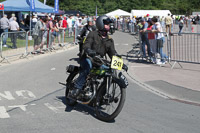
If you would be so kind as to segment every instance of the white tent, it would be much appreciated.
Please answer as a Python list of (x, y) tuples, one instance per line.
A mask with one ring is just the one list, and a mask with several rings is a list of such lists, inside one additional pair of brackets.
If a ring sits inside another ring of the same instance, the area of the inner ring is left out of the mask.
[(160, 17), (164, 16), (165, 17), (169, 14), (170, 14), (172, 13), (168, 10), (131, 10), (131, 16), (136, 16), (143, 17), (147, 15), (148, 14), (150, 14), (148, 15), (152, 17), (155, 16), (160, 16)]
[(112, 17), (121, 16), (131, 16), (131, 13), (124, 11), (120, 9), (118, 9), (116, 10), (106, 14), (107, 16), (111, 17), (114, 16)]

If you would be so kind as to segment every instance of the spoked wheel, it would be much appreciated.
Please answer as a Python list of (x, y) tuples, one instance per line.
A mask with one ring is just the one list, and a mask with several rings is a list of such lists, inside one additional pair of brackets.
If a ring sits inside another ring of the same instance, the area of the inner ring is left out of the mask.
[(66, 89), (65, 96), (67, 105), (72, 106), (76, 105), (77, 103), (74, 99), (70, 98), (70, 89), (72, 89), (74, 83), (78, 77), (79, 75), (79, 73), (71, 73), (68, 78), (67, 81), (66, 85)]
[(123, 107), (125, 101), (126, 93), (126, 89), (120, 87), (118, 83), (114, 81), (113, 81), (111, 85), (108, 94), (106, 91), (106, 85), (102, 86), (99, 91), (96, 98), (96, 112), (97, 118), (103, 121), (109, 122), (110, 121), (115, 119), (121, 111)]

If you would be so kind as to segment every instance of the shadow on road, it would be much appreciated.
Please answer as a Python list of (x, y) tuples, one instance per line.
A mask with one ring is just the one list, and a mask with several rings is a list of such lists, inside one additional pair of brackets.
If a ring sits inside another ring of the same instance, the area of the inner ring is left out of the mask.
[[(67, 105), (65, 97), (57, 97), (57, 99), (61, 100), (66, 106), (65, 110), (66, 112), (70, 112), (74, 110), (82, 113), (86, 115), (90, 115), (95, 118), (97, 119), (95, 114), (95, 110), (94, 107), (92, 107), (90, 106), (77, 103), (75, 106), (71, 106)], [(116, 121), (114, 120), (112, 121), (106, 123), (113, 123)]]

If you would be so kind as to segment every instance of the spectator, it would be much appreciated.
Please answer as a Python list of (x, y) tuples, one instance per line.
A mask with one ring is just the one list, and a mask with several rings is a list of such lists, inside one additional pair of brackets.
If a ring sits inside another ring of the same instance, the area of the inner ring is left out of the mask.
[[(12, 21), (10, 21), (9, 26), (9, 27), (11, 31), (12, 32), (17, 32), (19, 29), (19, 24), (16, 22), (17, 18), (15, 17), (14, 16)], [(13, 43), (12, 48), (15, 49), (17, 48), (16, 41), (17, 43), (17, 33), (12, 33), (11, 35), (11, 42)]]
[(35, 26), (37, 22), (37, 15), (34, 15), (32, 20), (31, 23), (31, 28), (33, 29)]
[(197, 15), (195, 20), (197, 25), (198, 23), (199, 25), (199, 22), (200, 18), (198, 14)]
[(77, 37), (78, 40), (80, 40), (79, 45), (79, 51), (80, 53), (78, 55), (84, 54), (82, 53), (83, 45), (88, 35), (91, 31), (95, 31), (96, 29), (96, 28), (93, 24), (93, 19), (92, 18), (88, 18), (87, 23), (86, 21), (87, 25), (84, 26), (83, 29), (82, 29)]
[[(48, 40), (50, 41), (48, 45), (48, 46), (52, 48), (53, 48), (53, 45), (55, 44), (53, 44), (55, 36), (53, 35), (55, 30), (57, 29), (53, 27), (55, 26), (54, 25), (52, 20), (49, 16), (48, 19), (48, 23), (46, 25), (47, 29), (49, 30), (47, 35), (47, 39), (49, 36), (52, 38)], [(49, 34), (50, 34), (51, 35), (49, 35)], [(50, 45), (49, 46), (49, 44), (50, 44)]]
[[(175, 22), (175, 20), (173, 16), (172, 14), (171, 16), (172, 20), (171, 31), (172, 33), (173, 31), (173, 27)], [(171, 33), (171, 34), (172, 35), (174, 34)]]
[(145, 45), (147, 45), (148, 56), (151, 57), (151, 53), (150, 46), (148, 38), (148, 33), (146, 32), (148, 27), (148, 23), (146, 22), (144, 18), (143, 17), (140, 21), (142, 25), (142, 27), (140, 31), (141, 35), (142, 45), (143, 57), (147, 59)]
[(2, 30), (2, 32), (5, 32), (3, 38), (3, 47), (8, 47), (8, 45), (6, 44), (8, 36), (8, 32), (7, 34), (9, 27), (9, 19), (8, 21), (7, 16), (8, 15), (4, 14), (4, 17), (0, 19), (0, 26)]
[(9, 22), (13, 21), (15, 16), (15, 14), (10, 15), (12, 16), (9, 20)]
[[(157, 45), (156, 46), (155, 33), (149, 32), (148, 34), (148, 38), (150, 46), (150, 48), (152, 55), (151, 61), (154, 63), (155, 63), (156, 47)], [(148, 22), (148, 26), (147, 30), (149, 31), (153, 31), (151, 30), (154, 29), (153, 25), (150, 18), (149, 18), (147, 22)]]
[(57, 33), (59, 46), (62, 46), (61, 42), (61, 38), (62, 32), (63, 32), (65, 28), (62, 27), (62, 19), (61, 18), (57, 18), (56, 28), (58, 29), (58, 33), (57, 31), (58, 35)]
[(132, 28), (132, 32), (135, 32), (136, 21), (136, 17), (134, 16), (132, 20), (133, 23)]
[(37, 17), (36, 13), (33, 17), (32, 21), (33, 23), (37, 23), (38, 19), (37, 21)]
[(44, 32), (43, 33), (45, 26), (44, 28), (44, 23), (42, 18), (40, 18), (40, 19), (36, 24), (34, 29), (33, 30), (33, 35), (32, 33), (34, 40), (34, 52), (33, 50), (32, 54), (36, 54), (38, 52), (36, 50), (41, 47), (40, 46), (40, 45), (42, 41), (43, 34)]
[[(75, 38), (78, 38), (76, 37), (80, 34), (79, 33), (81, 30), (83, 26), (82, 23), (82, 19), (80, 17), (77, 22), (76, 20), (74, 27), (75, 29)], [(76, 39), (75, 43), (78, 43), (78, 40)]]
[(169, 29), (169, 33), (171, 36), (171, 31), (172, 19), (169, 13), (168, 15), (165, 19), (166, 29), (167, 34), (168, 33), (168, 29)]
[(179, 24), (179, 31), (178, 35), (181, 36), (181, 34), (184, 24), (183, 17), (180, 17)]
[(154, 24), (155, 28), (155, 29), (151, 31), (156, 33), (157, 47), (157, 51), (160, 55), (161, 59), (161, 61), (155, 63), (160, 65), (162, 64), (165, 64), (166, 59), (168, 58), (163, 52), (163, 47), (165, 38), (163, 34), (164, 33), (160, 33), (158, 32), (163, 32), (163, 30), (160, 23), (159, 23), (157, 18), (155, 17), (153, 17), (152, 20), (152, 24)]
[(162, 16), (161, 20), (160, 20), (162, 28), (164, 28), (165, 20), (164, 16)]
[(30, 17), (31, 16), (27, 15), (25, 20), (25, 24), (28, 28), (30, 25)]
[(68, 28), (68, 32), (70, 38), (72, 35), (73, 30), (72, 29), (72, 16), (70, 16), (67, 20)]
[(43, 37), (42, 35), (42, 40), (40, 46), (40, 53), (44, 53), (43, 50), (44, 43), (47, 41), (48, 31), (47, 27), (48, 19), (46, 16), (44, 19), (43, 17), (44, 30)]
[(56, 18), (52, 21), (53, 25), (52, 31), (51, 31), (54, 37), (52, 38), (53, 42), (52, 48), (54, 49), (56, 38), (58, 35), (59, 30), (58, 27), (58, 19)]
[(67, 30), (67, 26), (68, 24), (65, 16), (64, 19), (63, 18), (61, 25), (63, 26), (61, 27), (65, 29), (65, 32)]

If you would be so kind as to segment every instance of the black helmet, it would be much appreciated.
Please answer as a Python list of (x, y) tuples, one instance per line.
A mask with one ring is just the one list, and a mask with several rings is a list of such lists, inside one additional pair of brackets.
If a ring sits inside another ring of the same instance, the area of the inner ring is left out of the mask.
[(96, 21), (96, 26), (98, 30), (104, 30), (104, 25), (106, 24), (110, 24), (112, 22), (108, 16), (104, 15), (103, 16), (99, 16)]

